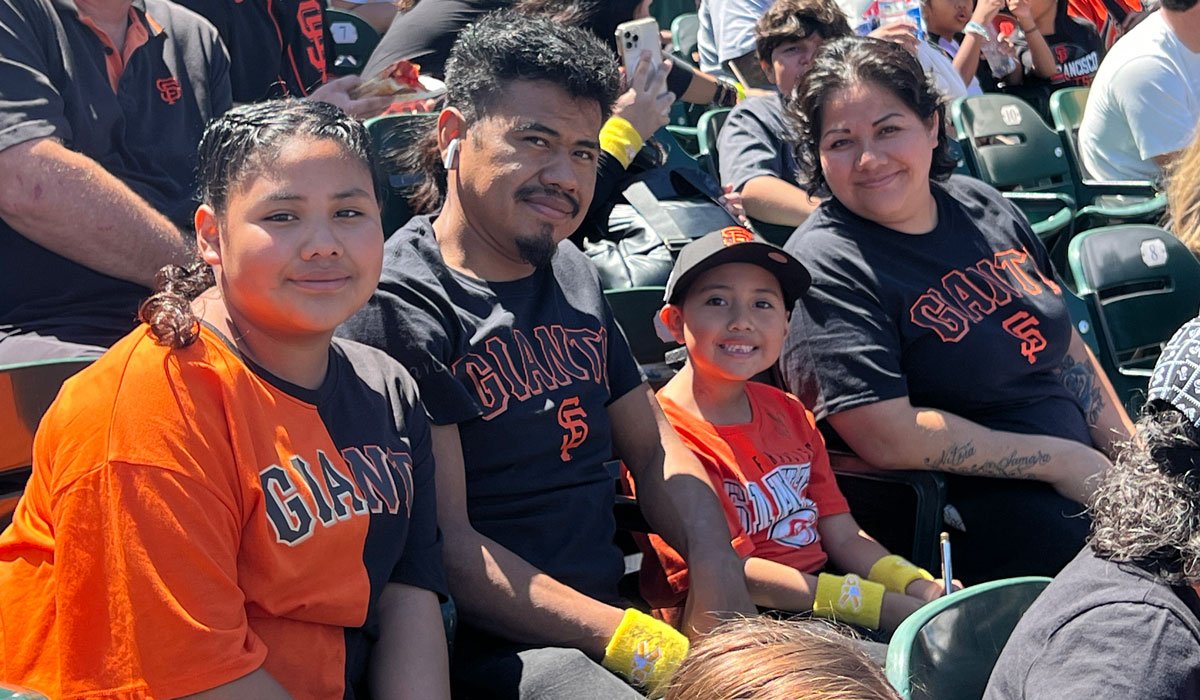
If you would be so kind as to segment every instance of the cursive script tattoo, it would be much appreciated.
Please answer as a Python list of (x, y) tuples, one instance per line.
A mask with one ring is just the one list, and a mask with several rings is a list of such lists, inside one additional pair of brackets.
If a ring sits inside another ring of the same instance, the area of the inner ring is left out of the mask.
[(1034, 473), (1039, 467), (1049, 464), (1052, 456), (1042, 451), (1022, 454), (1015, 449), (1008, 455), (998, 459), (978, 461), (972, 459), (976, 454), (976, 449), (971, 441), (961, 443), (954, 443), (944, 450), (935, 458), (925, 457), (924, 461), (927, 469), (951, 472), (966, 475), (1005, 478), (1035, 478)]
[(1077, 401), (1083, 411), (1089, 425), (1095, 425), (1098, 421), (1105, 404), (1103, 394), (1100, 388), (1094, 368), (1091, 362), (1078, 362), (1075, 358), (1068, 354), (1064, 358), (1059, 367), (1055, 371), (1060, 381)]
[(975, 455), (976, 451), (972, 443), (970, 441), (963, 443), (953, 443), (936, 458), (925, 457), (924, 461), (927, 469), (953, 471)]

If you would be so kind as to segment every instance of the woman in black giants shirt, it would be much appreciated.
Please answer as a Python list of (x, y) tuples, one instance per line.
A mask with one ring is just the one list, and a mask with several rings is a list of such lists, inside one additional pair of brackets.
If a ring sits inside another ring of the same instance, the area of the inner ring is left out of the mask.
[(894, 44), (853, 37), (825, 46), (787, 108), (800, 125), (798, 154), (812, 194), (831, 196), (790, 239), (785, 248), (805, 261), (814, 275), (812, 289), (793, 315), (782, 363), (787, 384), (865, 460), (880, 468), (945, 470), (959, 535), (955, 571), (965, 582), (1016, 574), (1053, 574), (1080, 549), (1087, 527), (1086, 519), (1063, 517), (1078, 514), (1099, 473), (1109, 466), (1114, 442), (1129, 437), (1130, 423), (1098, 365), (1073, 329), (1049, 258), (1023, 216), (994, 190), (972, 179), (948, 176), (953, 166), (943, 129), (943, 108), (914, 58)]

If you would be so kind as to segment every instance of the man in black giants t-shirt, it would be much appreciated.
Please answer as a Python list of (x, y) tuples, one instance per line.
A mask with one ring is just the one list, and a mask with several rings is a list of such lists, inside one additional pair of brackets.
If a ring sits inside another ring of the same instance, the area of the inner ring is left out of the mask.
[(617, 71), (607, 48), (580, 30), (501, 12), (479, 21), (462, 33), (447, 66), (447, 103), (433, 135), (448, 171), (443, 208), (437, 218), (416, 217), (388, 240), (380, 290), (341, 332), (386, 350), (410, 368), (432, 420), (439, 512), (451, 589), (464, 619), (453, 666), (458, 689), (488, 697), (639, 698), (638, 694), (598, 665), (654, 686), (679, 658), (686, 642), (668, 626), (627, 608), (617, 593), (623, 560), (613, 544), (613, 477), (604, 463), (619, 454), (637, 481), (639, 498), (650, 523), (668, 540), (684, 546), (692, 572), (692, 612), (753, 610), (720, 508), (702, 469), (665, 422), (605, 301), (595, 269), (566, 239), (576, 229), (593, 196), (601, 125), (618, 91)]

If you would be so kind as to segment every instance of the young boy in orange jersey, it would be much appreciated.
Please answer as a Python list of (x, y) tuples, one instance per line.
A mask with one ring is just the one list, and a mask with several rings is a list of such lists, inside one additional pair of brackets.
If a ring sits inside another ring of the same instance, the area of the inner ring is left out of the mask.
[[(729, 227), (702, 237), (682, 249), (666, 287), (666, 303), (658, 317), (678, 342), (686, 344), (688, 359), (682, 370), (657, 393), (668, 420), (707, 470), (722, 500), (735, 548), (744, 559), (747, 583), (758, 607), (816, 614), (872, 629), (894, 630), (900, 621), (927, 602), (943, 594), (943, 587), (928, 572), (889, 552), (859, 528), (835, 482), (823, 440), (810, 413), (797, 398), (774, 387), (749, 380), (778, 361), (793, 305), (811, 281), (806, 268), (788, 253), (741, 227)], [(672, 622), (680, 618), (688, 587), (688, 573), (682, 558), (659, 538), (651, 534), (641, 573), (642, 594), (661, 617)], [(847, 574), (842, 576), (821, 572), (829, 564)]]

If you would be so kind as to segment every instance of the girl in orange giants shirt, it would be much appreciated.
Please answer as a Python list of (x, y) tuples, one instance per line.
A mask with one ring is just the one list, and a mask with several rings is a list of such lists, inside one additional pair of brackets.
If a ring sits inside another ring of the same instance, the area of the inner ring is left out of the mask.
[(34, 448), (34, 472), (11, 526), (0, 538), (0, 678), (57, 697), (163, 698), (172, 697), (448, 697), (446, 649), (437, 597), (446, 591), (435, 515), (429, 429), (412, 380), (400, 366), (376, 350), (333, 337), (334, 328), (367, 301), (380, 277), (383, 239), (373, 158), (365, 128), (330, 105), (306, 101), (283, 101), (237, 108), (210, 125), (198, 150), (202, 203), (194, 217), (200, 261), (190, 269), (166, 268), (160, 274), (160, 290), (141, 306), (143, 324), (65, 385), (40, 426)]

